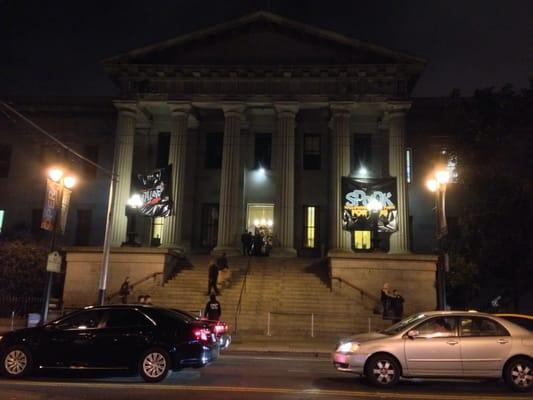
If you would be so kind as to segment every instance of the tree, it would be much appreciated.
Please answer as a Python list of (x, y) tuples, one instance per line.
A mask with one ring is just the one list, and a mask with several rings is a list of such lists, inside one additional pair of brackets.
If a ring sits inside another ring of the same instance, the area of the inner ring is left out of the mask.
[(38, 297), (42, 295), (45, 279), (45, 269), (47, 253), (46, 248), (33, 243), (17, 240), (13, 241), (0, 241), (0, 295), (4, 295), (22, 297)]
[[(476, 91), (472, 99), (455, 99), (451, 103), (459, 117), (457, 121), (457, 153), (459, 161), (459, 191), (460, 207), (458, 225), (459, 231), (450, 252), (454, 269), (466, 268), (465, 272), (478, 287), (481, 294), (487, 298), (503, 295), (512, 299), (510, 306), (516, 310), (521, 309), (519, 298), (532, 289), (533, 263), (533, 159), (531, 151), (533, 140), (533, 90), (525, 90), (517, 95), (509, 84), (498, 90), (491, 88)], [(466, 300), (464, 279), (449, 282), (456, 285), (454, 301)], [(451, 277), (462, 272), (451, 270)], [(462, 294), (456, 291), (462, 286)]]

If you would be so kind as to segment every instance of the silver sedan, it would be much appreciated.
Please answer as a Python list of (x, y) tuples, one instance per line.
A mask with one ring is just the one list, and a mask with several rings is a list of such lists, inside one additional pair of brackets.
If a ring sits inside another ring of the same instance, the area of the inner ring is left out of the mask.
[(502, 378), (514, 391), (529, 392), (533, 386), (533, 334), (527, 330), (506, 320), (487, 314), (471, 312), (436, 311), (416, 314), (408, 317), (387, 329), (379, 332), (357, 335), (341, 340), (332, 356), (334, 365), (338, 370), (363, 375), (373, 384), (380, 387), (390, 387), (397, 383), (400, 377)]

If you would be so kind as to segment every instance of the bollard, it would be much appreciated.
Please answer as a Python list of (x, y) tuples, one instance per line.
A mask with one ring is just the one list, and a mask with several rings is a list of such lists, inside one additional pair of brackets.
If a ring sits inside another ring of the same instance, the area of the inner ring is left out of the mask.
[(271, 336), (270, 331), (270, 324), (271, 314), (272, 313), (268, 312), (267, 319), (267, 336)]
[(15, 330), (14, 329), (14, 323), (15, 311), (13, 310), (11, 314), (11, 331)]
[(311, 337), (314, 338), (314, 315), (312, 312), (311, 317)]

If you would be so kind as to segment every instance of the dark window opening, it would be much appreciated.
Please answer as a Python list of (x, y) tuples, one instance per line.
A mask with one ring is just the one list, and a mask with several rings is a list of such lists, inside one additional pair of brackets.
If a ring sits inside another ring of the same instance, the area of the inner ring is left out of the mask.
[(262, 167), (266, 169), (270, 169), (271, 167), (272, 137), (273, 136), (269, 133), (257, 133), (255, 136), (255, 168), (259, 168)]
[(10, 168), (12, 150), (12, 146), (9, 144), (2, 144), (4, 145), (0, 145), (0, 178), (7, 178), (9, 174)]
[(170, 132), (160, 132), (158, 136), (157, 150), (156, 163), (156, 168), (162, 168), (167, 166), (169, 157), (170, 139)]
[(83, 210), (79, 209), (81, 210), (77, 210), (77, 216), (76, 239), (76, 245), (82, 246), (86, 246), (90, 244), (90, 234), (91, 228), (92, 210)]
[(219, 208), (219, 204), (202, 204), (201, 241), (201, 247), (206, 248), (214, 248), (217, 243), (218, 230)]
[(314, 134), (304, 134), (303, 159), (303, 168), (306, 170), (319, 170), (321, 167), (321, 139), (320, 135)]
[(222, 165), (223, 136), (221, 133), (214, 132), (206, 133), (205, 161), (205, 168), (212, 169), (220, 169)]

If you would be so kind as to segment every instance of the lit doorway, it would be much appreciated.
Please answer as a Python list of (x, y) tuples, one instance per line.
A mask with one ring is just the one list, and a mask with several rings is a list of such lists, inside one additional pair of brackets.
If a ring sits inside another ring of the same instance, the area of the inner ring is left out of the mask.
[(264, 232), (265, 236), (272, 236), (274, 229), (274, 204), (262, 203), (248, 203), (247, 208), (247, 217), (246, 226), (248, 230), (254, 234), (256, 229)]

